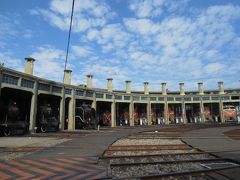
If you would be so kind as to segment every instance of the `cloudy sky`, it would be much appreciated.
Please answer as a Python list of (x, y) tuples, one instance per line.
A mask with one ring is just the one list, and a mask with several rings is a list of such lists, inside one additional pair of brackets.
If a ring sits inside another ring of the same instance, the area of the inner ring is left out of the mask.
[[(169, 90), (179, 90), (178, 83), (184, 82), (187, 90), (197, 90), (197, 82), (204, 82), (206, 89), (217, 89), (217, 81), (225, 81), (225, 88), (235, 88), (240, 86), (239, 78), (240, 66), (240, 0), (133, 0), (75, 0), (72, 37), (70, 45), (68, 68), (73, 71), (72, 80), (75, 85), (86, 83), (86, 74), (94, 74), (94, 87), (106, 88), (106, 78), (114, 78), (114, 89), (124, 89), (126, 80), (131, 80), (133, 90), (143, 90), (143, 82), (147, 80), (150, 84), (150, 90), (155, 91), (160, 89), (160, 82), (167, 82)], [(30, 56), (36, 59), (34, 71), (34, 75), (61, 82), (63, 77), (63, 72), (66, 50), (72, 0), (0, 0), (0, 62), (4, 62), (7, 67), (23, 71), (24, 57)]]

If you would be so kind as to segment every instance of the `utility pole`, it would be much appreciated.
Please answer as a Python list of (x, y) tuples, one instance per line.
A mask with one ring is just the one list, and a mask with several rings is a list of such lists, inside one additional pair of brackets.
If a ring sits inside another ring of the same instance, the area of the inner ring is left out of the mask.
[(1, 100), (1, 95), (2, 83), (2, 79), (3, 73), (2, 75), (4, 64), (5, 63), (0, 63), (0, 98)]

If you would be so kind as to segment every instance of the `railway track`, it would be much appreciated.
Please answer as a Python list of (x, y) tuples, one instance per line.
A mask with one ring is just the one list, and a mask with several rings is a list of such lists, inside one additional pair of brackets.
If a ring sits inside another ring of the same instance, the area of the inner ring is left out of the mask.
[(240, 169), (240, 164), (231, 160), (218, 157), (210, 153), (203, 152), (188, 145), (181, 140), (181, 135), (191, 128), (180, 129), (174, 132), (172, 128), (163, 128), (160, 132), (156, 131), (152, 132), (145, 132), (134, 134), (122, 139), (118, 140), (108, 147), (99, 159), (99, 162), (108, 166), (108, 176), (114, 179), (123, 179), (127, 178), (140, 179), (224, 179), (233, 179), (221, 172), (223, 171), (230, 170), (237, 168)]

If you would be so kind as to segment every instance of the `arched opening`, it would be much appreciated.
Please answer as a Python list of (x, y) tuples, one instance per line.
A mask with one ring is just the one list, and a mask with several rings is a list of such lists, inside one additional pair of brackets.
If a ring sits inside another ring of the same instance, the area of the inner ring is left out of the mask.
[(48, 132), (55, 131), (59, 130), (60, 118), (60, 105), (61, 97), (59, 96), (44, 94), (39, 94), (38, 96), (37, 120), (36, 122), (37, 132)]
[(0, 121), (1, 131), (3, 135), (8, 135), (23, 134), (28, 132), (29, 128), (30, 110), (32, 93), (30, 92), (16, 89), (8, 88), (3, 88), (1, 93), (2, 99), (1, 106)]

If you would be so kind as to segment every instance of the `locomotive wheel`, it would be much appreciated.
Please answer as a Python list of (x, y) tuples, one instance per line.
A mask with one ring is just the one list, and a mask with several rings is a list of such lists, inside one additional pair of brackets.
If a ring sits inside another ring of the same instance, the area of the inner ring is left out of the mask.
[(41, 132), (45, 133), (47, 130), (47, 126), (43, 125), (41, 127)]
[(5, 136), (10, 136), (11, 132), (6, 126), (3, 130)]

